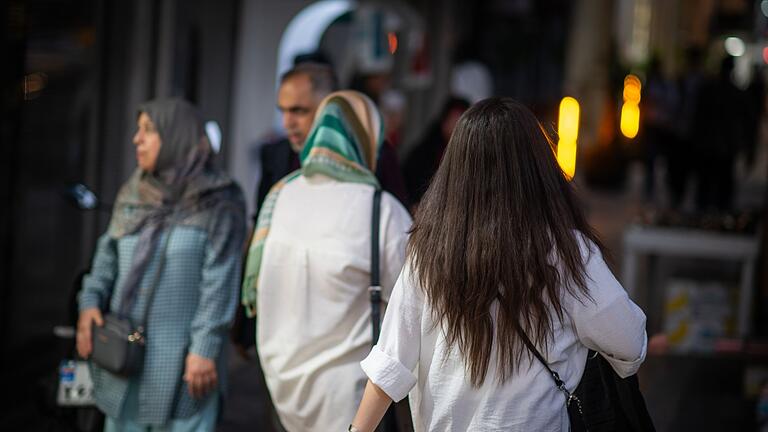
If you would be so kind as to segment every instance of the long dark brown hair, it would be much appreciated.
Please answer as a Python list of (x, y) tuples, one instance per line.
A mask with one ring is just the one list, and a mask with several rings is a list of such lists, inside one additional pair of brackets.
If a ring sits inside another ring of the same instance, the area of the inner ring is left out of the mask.
[[(477, 103), (461, 116), (453, 133), (440, 166), (418, 209), (408, 248), (418, 283), (424, 291), (437, 325), (441, 325), (449, 346), (459, 348), (473, 386), (479, 387), (485, 380), (495, 339), (500, 382), (504, 382), (516, 369), (526, 349), (519, 335), (520, 330), (545, 351), (553, 336), (554, 319), (563, 320), (564, 311), (561, 299), (564, 291), (590, 300), (586, 284), (585, 263), (580, 247), (580, 235), (603, 251), (601, 243), (586, 221), (570, 184), (556, 161), (553, 143), (532, 113), (520, 103), (508, 98), (491, 98)], [(496, 300), (498, 304), (495, 329), (491, 309)]]

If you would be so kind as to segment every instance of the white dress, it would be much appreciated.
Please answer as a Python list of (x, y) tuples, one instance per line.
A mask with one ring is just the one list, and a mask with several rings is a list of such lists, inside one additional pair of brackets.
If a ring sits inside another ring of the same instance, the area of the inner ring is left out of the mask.
[[(370, 247), (373, 188), (367, 185), (340, 182), (321, 175), (309, 177), (300, 176), (284, 186), (277, 199), (267, 240), (258, 282), (257, 313), (257, 347), (269, 390), (283, 426), (289, 431), (321, 431), (346, 430), (358, 406), (367, 379), (358, 363), (370, 352), (372, 336), (368, 287), (370, 283)], [(382, 297), (386, 303), (404, 262), (407, 233), (412, 223), (409, 214), (393, 196), (385, 192), (381, 200), (380, 255)]]
[[(407, 263), (395, 286), (383, 324), (379, 343), (361, 364), (368, 377), (394, 400), (399, 401), (409, 393), (415, 431), (567, 431), (569, 427), (564, 395), (555, 386), (551, 377), (537, 359), (530, 362), (525, 358), (514, 375), (503, 384), (498, 385), (496, 364), (491, 361), (484, 384), (479, 388), (472, 388), (461, 357), (456, 349), (448, 351), (441, 329), (433, 325), (431, 311), (422, 291), (412, 278), (412, 270)], [(577, 386), (583, 373), (588, 348), (611, 355), (606, 357), (619, 375), (625, 377), (635, 373), (646, 356), (645, 314), (629, 298), (608, 268), (599, 252), (591, 252), (586, 269), (589, 291), (595, 302), (580, 301), (570, 295), (564, 294), (563, 302), (567, 321), (554, 324), (555, 341), (543, 355), (572, 391)], [(590, 254), (582, 242), (582, 255)], [(496, 347), (492, 348), (492, 360), (496, 356)]]

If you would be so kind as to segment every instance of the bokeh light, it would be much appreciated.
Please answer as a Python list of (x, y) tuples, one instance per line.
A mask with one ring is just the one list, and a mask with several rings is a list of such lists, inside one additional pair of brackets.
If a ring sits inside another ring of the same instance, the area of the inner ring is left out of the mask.
[(739, 57), (745, 54), (746, 48), (745, 44), (743, 40), (737, 37), (729, 37), (725, 39), (724, 44), (725, 49), (728, 54), (734, 57)]
[(566, 97), (561, 100), (559, 111), (558, 130), (559, 139), (557, 149), (557, 160), (566, 176), (569, 180), (573, 178), (575, 171), (580, 110), (578, 101), (572, 97)]

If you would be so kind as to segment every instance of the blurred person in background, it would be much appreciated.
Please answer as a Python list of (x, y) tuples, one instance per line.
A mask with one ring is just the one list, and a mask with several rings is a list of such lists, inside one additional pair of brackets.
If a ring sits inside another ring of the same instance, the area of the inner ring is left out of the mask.
[(384, 70), (366, 72), (356, 71), (351, 78), (349, 89), (359, 92), (367, 96), (380, 107), (384, 118), (385, 128), (385, 140), (380, 152), (376, 175), (382, 185), (383, 189), (393, 194), (408, 209), (411, 199), (401, 167), (400, 160), (397, 154), (397, 149), (401, 139), (399, 134), (404, 118), (404, 113), (407, 109), (405, 98), (398, 90), (392, 88), (392, 73)]
[(603, 259), (603, 247), (584, 216), (571, 185), (559, 167), (552, 143), (533, 114), (521, 104), (508, 98), (491, 98), (477, 103), (460, 118), (435, 177), (420, 204), (408, 246), (406, 266), (396, 282), (382, 326), (381, 337), (361, 366), (370, 380), (350, 430), (372, 432), (390, 403), (410, 395), (415, 431), (553, 431), (570, 429), (565, 397), (543, 365), (526, 345), (526, 337), (572, 392), (582, 378), (589, 348), (602, 354), (621, 378), (635, 373), (645, 358), (647, 341), (644, 312), (632, 302)]
[[(312, 129), (300, 155), (302, 167), (273, 187), (259, 213), (258, 223), (249, 252), (243, 287), (243, 302), (250, 314), (256, 316), (258, 352), (272, 399), (284, 427), (290, 431), (328, 431), (345, 429), (361, 397), (366, 379), (358, 363), (369, 353), (372, 340), (369, 294), (371, 259), (371, 219), (374, 190), (382, 187), (374, 174), (384, 138), (382, 119), (374, 103), (363, 94), (351, 90), (331, 93), (321, 104)], [(380, 230), (380, 259), (382, 300), (385, 305), (404, 260), (407, 232), (412, 222), (408, 213), (395, 197), (385, 192), (381, 197)]]
[(382, 102), (382, 96), (392, 88), (392, 75), (391, 71), (384, 70), (368, 71), (363, 71), (357, 70), (353, 75), (350, 81), (349, 88), (362, 93), (369, 97), (374, 103), (379, 104)]
[(262, 146), (260, 150), (261, 175), (255, 200), (257, 212), (261, 206), (271, 187), (286, 175), (300, 167), (298, 154), (301, 150), (311, 128), (318, 105), (323, 98), (338, 88), (336, 77), (330, 65), (310, 61), (297, 64), (281, 76), (277, 98), (277, 105), (282, 117), (282, 123), (286, 134), (286, 138)]
[(751, 167), (755, 161), (760, 142), (760, 129), (765, 109), (765, 86), (764, 75), (762, 66), (754, 65), (750, 83), (744, 91), (744, 99), (745, 103), (744, 108), (745, 115), (744, 120), (744, 143), (745, 157), (747, 164)]
[(124, 312), (135, 323), (141, 323), (146, 310), (145, 349), (142, 370), (128, 377), (118, 376), (92, 363), (96, 404), (107, 416), (105, 431), (157, 430), (188, 431), (214, 431), (226, 375), (226, 334), (236, 306), (241, 262), (241, 250), (245, 233), (245, 207), (241, 190), (228, 176), (215, 167), (212, 152), (197, 109), (182, 99), (148, 101), (139, 108), (138, 129), (134, 137), (138, 167), (118, 193), (108, 230), (99, 240), (91, 271), (84, 279), (79, 298), (80, 313), (77, 332), (77, 346), (80, 356), (89, 357), (92, 351), (92, 325), (103, 326), (105, 311)]
[(404, 169), (405, 179), (408, 190), (408, 194), (414, 207), (418, 205), (440, 163), (452, 132), (459, 118), (470, 106), (469, 102), (461, 98), (451, 97), (444, 104), (438, 117), (427, 130), (424, 136), (418, 143), (405, 160)]
[(380, 104), (382, 114), (384, 118), (386, 135), (386, 142), (395, 150), (399, 147), (402, 141), (402, 133), (406, 117), (407, 102), (404, 94), (397, 90), (390, 89), (382, 95)]
[(651, 59), (648, 69), (647, 76), (643, 98), (645, 115), (643, 117), (644, 127), (645, 177), (645, 196), (648, 201), (653, 201), (655, 189), (656, 159), (660, 156), (667, 155), (671, 148), (675, 146), (676, 137), (674, 132), (675, 120), (675, 115), (678, 111), (679, 100), (677, 87), (674, 82), (665, 77), (661, 61), (656, 54)]
[(694, 119), (694, 140), (695, 146), (691, 148), (696, 162), (695, 173), (697, 180), (696, 204), (699, 211), (727, 211), (731, 209), (734, 189), (734, 162), (737, 154), (743, 148), (744, 130), (744, 95), (733, 83), (734, 57), (728, 56), (721, 61), (718, 75), (704, 83), (700, 92)]
[(666, 152), (667, 162), (667, 184), (670, 194), (670, 205), (672, 209), (679, 209), (684, 199), (689, 176), (692, 172), (694, 167), (692, 152), (696, 145), (695, 141), (696, 113), (700, 96), (701, 88), (705, 80), (704, 73), (702, 69), (702, 50), (697, 47), (689, 47), (686, 51), (686, 61), (685, 70), (680, 78), (677, 86), (679, 98), (678, 109), (674, 117), (674, 128), (675, 136)]
[[(281, 179), (300, 167), (299, 156), (311, 129), (320, 102), (329, 94), (338, 88), (337, 80), (331, 65), (324, 63), (319, 63), (325, 59), (318, 54), (297, 56), (297, 64), (282, 75), (278, 92), (277, 106), (281, 113), (283, 124), (287, 137), (262, 146), (260, 152), (261, 176), (255, 197), (256, 211), (253, 217), (253, 227), (257, 226), (256, 216), (271, 188)], [(379, 157), (376, 174), (383, 189), (393, 194), (404, 205), (408, 205), (408, 199), (396, 152), (390, 145), (383, 145)], [(255, 321), (247, 318), (243, 309), (239, 308), (233, 329), (232, 338), (238, 350), (243, 356), (247, 357), (246, 350), (255, 344)]]

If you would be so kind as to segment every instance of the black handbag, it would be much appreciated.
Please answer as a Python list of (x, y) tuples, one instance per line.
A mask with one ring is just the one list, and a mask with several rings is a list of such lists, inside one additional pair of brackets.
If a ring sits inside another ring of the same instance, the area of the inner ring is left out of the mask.
[(125, 293), (119, 313), (105, 311), (103, 326), (92, 325), (92, 348), (91, 360), (100, 367), (114, 374), (126, 377), (139, 373), (143, 365), (145, 346), (146, 323), (156, 287), (163, 270), (165, 259), (165, 255), (171, 234), (170, 231), (164, 240), (159, 263), (149, 290), (147, 302), (145, 306), (141, 322), (135, 323), (127, 316), (135, 298), (138, 287)]
[(610, 364), (600, 353), (589, 350), (584, 371), (579, 384), (573, 392), (569, 391), (557, 372), (553, 371), (543, 357), (524, 333), (519, 331), (524, 344), (547, 370), (555, 383), (556, 388), (564, 393), (569, 417), (571, 432), (603, 432), (616, 431), (649, 432), (655, 429), (641, 392), (636, 373), (624, 379), (619, 377)]
[[(380, 336), (381, 314), (380, 258), (379, 249), (380, 219), (381, 190), (377, 188), (374, 193), (373, 202), (371, 230), (371, 281), (369, 289), (371, 308), (372, 336), (372, 345), (376, 345)], [(377, 429), (381, 432), (408, 432), (413, 431), (413, 427), (408, 397), (399, 402), (391, 404)]]
[(94, 324), (92, 328), (93, 342), (92, 361), (102, 368), (115, 374), (123, 376), (130, 376), (142, 369), (145, 345), (143, 327), (132, 324), (130, 320), (117, 314), (109, 313), (104, 316), (103, 326), (99, 327)]

